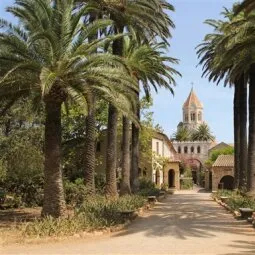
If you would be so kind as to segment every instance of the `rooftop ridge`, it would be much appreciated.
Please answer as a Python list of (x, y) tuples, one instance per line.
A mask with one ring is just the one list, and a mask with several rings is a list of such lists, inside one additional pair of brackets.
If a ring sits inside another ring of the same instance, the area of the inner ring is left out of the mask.
[(194, 91), (193, 87), (192, 86), (190, 93), (188, 97), (183, 105), (183, 108), (187, 108), (191, 107), (191, 104), (193, 104), (198, 108), (203, 108), (203, 106), (199, 99), (198, 98), (195, 92)]

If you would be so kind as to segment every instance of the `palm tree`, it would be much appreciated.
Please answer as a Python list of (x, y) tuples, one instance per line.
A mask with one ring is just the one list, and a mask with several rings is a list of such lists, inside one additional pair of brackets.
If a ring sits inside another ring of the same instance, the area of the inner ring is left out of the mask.
[(87, 39), (91, 32), (110, 25), (111, 21), (99, 20), (86, 27), (82, 25), (82, 16), (85, 9), (74, 12), (74, 0), (62, 1), (16, 0), (14, 6), (6, 9), (19, 20), (19, 27), (1, 19), (0, 24), (2, 32), (0, 36), (0, 97), (7, 98), (16, 95), (28, 96), (37, 104), (41, 99), (45, 106), (45, 160), (44, 175), (45, 179), (44, 192), (44, 200), (42, 215), (50, 215), (54, 217), (62, 216), (65, 212), (65, 204), (61, 165), (61, 106), (68, 101), (82, 105), (90, 103), (85, 99), (90, 92), (96, 93), (117, 106), (121, 102), (128, 102), (123, 109), (130, 107), (129, 100), (122, 94), (130, 88), (131, 92), (136, 90), (136, 85), (125, 70), (123, 61), (119, 58), (110, 54), (95, 54), (94, 49), (112, 41), (116, 37), (106, 37), (89, 43)]
[(234, 128), (235, 150), (235, 175), (236, 187), (243, 188), (245, 185), (245, 181), (247, 165), (247, 133), (246, 129), (247, 121), (247, 92), (246, 81), (244, 72), (240, 72), (241, 69), (236, 68), (236, 61), (241, 58), (240, 54), (234, 54), (232, 59), (224, 57), (229, 43), (238, 32), (240, 24), (243, 22), (243, 16), (234, 17), (233, 12), (226, 9), (223, 13), (226, 19), (226, 21), (207, 20), (206, 23), (214, 28), (214, 34), (208, 34), (205, 38), (204, 43), (199, 45), (198, 55), (200, 59), (200, 62), (203, 66), (203, 75), (208, 75), (209, 79), (218, 83), (224, 79), (225, 81), (225, 87), (229, 82), (230, 86), (234, 85), (235, 92), (234, 99)]
[(215, 139), (215, 138), (212, 134), (209, 127), (206, 123), (204, 123), (200, 125), (192, 134), (191, 139), (194, 141), (214, 141)]
[[(131, 73), (144, 90), (148, 98), (150, 95), (150, 89), (151, 85), (156, 91), (161, 87), (168, 89), (173, 93), (173, 87), (175, 83), (173, 75), (181, 75), (168, 64), (175, 64), (179, 62), (175, 59), (164, 55), (164, 51), (166, 47), (165, 43), (153, 44), (139, 44), (136, 39), (130, 39), (129, 37), (125, 37), (124, 44), (123, 55), (130, 69)], [(123, 136), (122, 145), (123, 149), (122, 164), (122, 169), (123, 177), (121, 185), (121, 194), (130, 193), (130, 182), (129, 178), (130, 174), (130, 164), (129, 166), (130, 159), (129, 154), (130, 140), (130, 136), (129, 132), (130, 128), (130, 123), (127, 117), (123, 117)], [(132, 139), (135, 146), (132, 151), (132, 162), (138, 165), (139, 161), (138, 154), (139, 156), (139, 139), (135, 139), (139, 136), (139, 128), (133, 124), (133, 134)], [(138, 182), (138, 175), (136, 175), (132, 172), (131, 180), (133, 185)], [(135, 110), (139, 119), (140, 116), (140, 111), (139, 106)], [(139, 102), (139, 93), (136, 100)], [(134, 130), (138, 132), (138, 134), (134, 134)]]
[(241, 12), (242, 11), (243, 11), (248, 14), (248, 13), (252, 12), (255, 8), (255, 4), (254, 0), (244, 0), (240, 5), (236, 7), (235, 12), (235, 14), (237, 14)]
[[(100, 16), (106, 16), (114, 21), (112, 28), (104, 32), (115, 34), (121, 33), (125, 30), (132, 33), (136, 33), (139, 40), (145, 40), (149, 41), (157, 36), (165, 41), (171, 36), (169, 28), (175, 26), (165, 11), (168, 10), (172, 11), (174, 10), (173, 6), (164, 0), (141, 0), (137, 1), (129, 0), (119, 0), (115, 1), (109, 0), (83, 0), (82, 2), (89, 7)], [(117, 144), (117, 127), (118, 113), (116, 108), (111, 103), (109, 106), (107, 137), (108, 145), (107, 143), (106, 162), (106, 194), (109, 196), (117, 196), (116, 176)], [(132, 172), (136, 177), (138, 174), (139, 130), (133, 123), (132, 128), (132, 146), (133, 150), (132, 161), (133, 159), (132, 168)], [(120, 38), (114, 41), (112, 47), (112, 51), (114, 55), (123, 56), (123, 39)], [(128, 152), (127, 148), (123, 148), (123, 152)]]
[(180, 142), (186, 141), (190, 141), (191, 139), (191, 133), (189, 129), (183, 125), (180, 125), (175, 133), (173, 134), (172, 139), (172, 140)]

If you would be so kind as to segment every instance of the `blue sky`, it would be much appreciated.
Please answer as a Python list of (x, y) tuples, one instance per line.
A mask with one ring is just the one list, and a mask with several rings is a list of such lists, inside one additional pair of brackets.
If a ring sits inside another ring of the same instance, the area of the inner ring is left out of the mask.
[[(179, 59), (181, 63), (175, 68), (182, 73), (182, 78), (177, 78), (177, 85), (174, 98), (167, 90), (162, 90), (157, 94), (153, 93), (154, 103), (153, 107), (155, 123), (159, 123), (164, 129), (166, 134), (170, 136), (175, 131), (177, 124), (181, 121), (182, 115), (182, 106), (190, 91), (192, 81), (194, 84), (194, 89), (197, 95), (204, 106), (204, 118), (211, 128), (218, 141), (233, 142), (233, 89), (225, 88), (221, 85), (217, 86), (213, 83), (209, 83), (206, 78), (201, 78), (201, 67), (197, 67), (198, 61), (196, 55), (195, 48), (203, 39), (205, 35), (212, 30), (202, 22), (206, 19), (216, 19), (220, 17), (220, 13), (224, 7), (231, 7), (235, 0), (172, 0), (171, 3), (175, 6), (176, 12), (170, 14), (176, 25), (176, 29), (172, 31), (173, 37), (170, 42), (171, 46), (168, 54)], [(0, 0), (0, 17), (10, 19), (10, 16), (5, 13), (4, 9), (14, 1), (12, 0)]]
[(194, 82), (194, 89), (197, 95), (204, 106), (204, 118), (211, 128), (218, 141), (233, 142), (233, 89), (225, 88), (221, 85), (217, 86), (213, 83), (209, 83), (206, 78), (201, 78), (201, 67), (196, 67), (198, 63), (195, 48), (203, 39), (206, 34), (212, 31), (209, 26), (202, 23), (207, 19), (215, 19), (220, 18), (220, 14), (224, 7), (231, 7), (235, 0), (172, 0), (171, 2), (175, 7), (176, 11), (171, 16), (175, 23), (176, 27), (173, 31), (173, 37), (171, 41), (171, 47), (169, 51), (169, 55), (178, 58), (181, 63), (175, 68), (182, 73), (182, 78), (177, 78), (177, 86), (175, 89), (175, 96), (170, 95), (166, 90), (162, 90), (157, 94), (154, 95), (154, 105), (153, 109), (155, 122), (160, 124), (168, 135), (171, 135), (175, 130), (182, 117), (182, 106), (191, 89), (191, 83)]

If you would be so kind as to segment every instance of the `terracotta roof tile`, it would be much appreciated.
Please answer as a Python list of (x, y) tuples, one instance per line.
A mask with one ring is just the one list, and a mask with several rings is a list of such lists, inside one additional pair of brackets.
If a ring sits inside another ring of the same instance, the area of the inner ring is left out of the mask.
[(188, 108), (194, 105), (196, 106), (194, 107), (203, 108), (203, 106), (201, 102), (200, 102), (193, 89), (194, 88), (192, 88), (190, 93), (188, 97), (183, 106), (183, 108)]
[(213, 165), (213, 167), (234, 167), (234, 155), (219, 155), (217, 159)]

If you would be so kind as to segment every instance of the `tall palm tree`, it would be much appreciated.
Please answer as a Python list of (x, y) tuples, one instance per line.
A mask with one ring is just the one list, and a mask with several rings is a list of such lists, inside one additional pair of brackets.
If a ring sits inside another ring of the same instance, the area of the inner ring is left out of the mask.
[(241, 12), (242, 11), (243, 11), (248, 14), (249, 13), (253, 11), (254, 11), (255, 7), (255, 3), (254, 0), (244, 0), (242, 3), (235, 8), (235, 14), (237, 14)]
[(94, 49), (112, 41), (116, 37), (107, 37), (88, 43), (88, 36), (94, 31), (112, 24), (109, 20), (99, 20), (86, 27), (82, 25), (82, 16), (86, 10), (84, 9), (74, 12), (74, 0), (60, 1), (16, 0), (14, 5), (6, 10), (19, 19), (19, 27), (4, 20), (0, 20), (0, 27), (2, 31), (0, 35), (0, 97), (5, 98), (20, 94), (31, 97), (36, 104), (41, 99), (45, 106), (45, 161), (44, 174), (45, 178), (44, 193), (44, 200), (42, 215), (50, 215), (56, 217), (62, 216), (65, 212), (65, 203), (62, 179), (61, 160), (61, 106), (68, 101), (82, 105), (90, 103), (84, 99), (91, 91), (110, 101), (115, 105), (121, 105), (120, 102), (128, 102), (124, 108), (130, 108), (129, 101), (124, 95), (130, 87), (131, 92), (136, 90), (137, 86), (127, 73), (123, 61), (119, 58), (110, 54), (94, 54)]
[(186, 127), (182, 125), (180, 127), (179, 125), (177, 131), (173, 134), (172, 139), (172, 140), (180, 142), (186, 141), (190, 141), (191, 139), (191, 134), (190, 130)]
[(234, 128), (235, 150), (235, 176), (236, 186), (243, 189), (245, 185), (245, 181), (247, 166), (247, 108), (247, 90), (244, 70), (236, 68), (236, 61), (242, 57), (237, 51), (232, 59), (224, 57), (229, 44), (235, 35), (239, 30), (240, 24), (243, 23), (243, 16), (234, 17), (233, 12), (226, 9), (223, 13), (226, 19), (225, 21), (207, 20), (205, 23), (213, 27), (215, 33), (209, 34), (205, 37), (204, 42), (198, 46), (198, 55), (200, 59), (200, 62), (203, 66), (203, 75), (208, 75), (208, 79), (218, 83), (223, 79), (225, 82), (225, 86), (229, 83), (231, 87), (233, 85), (235, 90), (234, 97)]
[[(112, 28), (104, 32), (115, 34), (121, 33), (125, 30), (132, 33), (137, 33), (137, 37), (140, 41), (145, 39), (148, 41), (155, 38), (157, 36), (165, 41), (171, 36), (169, 28), (175, 26), (167, 14), (166, 10), (174, 11), (173, 6), (164, 0), (119, 0), (115, 1), (109, 0), (83, 0), (84, 4), (88, 6), (95, 12), (102, 16), (110, 18), (114, 21)], [(108, 145), (107, 143), (106, 162), (106, 178), (107, 182), (106, 189), (106, 194), (110, 196), (117, 196), (116, 178), (117, 142), (117, 125), (118, 113), (116, 108), (111, 103), (109, 106), (107, 137)], [(132, 128), (132, 145), (134, 153), (133, 154), (132, 172), (138, 177), (138, 172), (139, 130), (133, 123)], [(114, 55), (123, 56), (123, 39), (119, 39), (115, 40), (112, 46), (112, 51)], [(123, 152), (128, 152), (127, 148), (123, 148)]]
[(191, 139), (194, 141), (214, 141), (215, 139), (215, 138), (212, 134), (209, 127), (206, 123), (201, 124), (193, 133), (192, 132)]
[[(170, 66), (170, 64), (178, 64), (177, 60), (173, 58), (165, 56), (164, 51), (166, 47), (165, 43), (151, 44), (139, 44), (135, 38), (130, 39), (129, 37), (125, 37), (124, 44), (123, 55), (130, 69), (131, 73), (144, 90), (147, 96), (150, 97), (150, 87), (153, 87), (157, 91), (161, 87), (168, 89), (173, 93), (173, 87), (175, 84), (174, 75), (180, 75), (177, 71)], [(121, 194), (125, 194), (130, 192), (130, 182), (129, 178), (130, 174), (130, 159), (129, 155), (130, 141), (130, 136), (129, 132), (130, 128), (130, 123), (127, 117), (123, 117), (123, 136), (122, 145), (123, 149), (122, 164), (122, 169), (123, 177), (121, 185)], [(136, 164), (140, 163), (137, 155), (139, 155), (139, 138), (135, 142), (134, 140), (137, 136), (134, 133), (134, 128), (133, 126), (133, 142), (136, 146), (132, 151), (132, 160)], [(137, 176), (132, 171), (131, 180), (132, 184), (137, 183), (138, 174)], [(138, 105), (135, 110), (139, 118), (140, 115), (140, 110)], [(139, 136), (139, 128), (133, 124), (138, 132), (138, 138)], [(139, 103), (139, 93), (137, 100)]]

